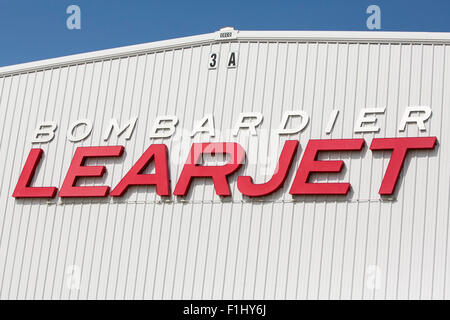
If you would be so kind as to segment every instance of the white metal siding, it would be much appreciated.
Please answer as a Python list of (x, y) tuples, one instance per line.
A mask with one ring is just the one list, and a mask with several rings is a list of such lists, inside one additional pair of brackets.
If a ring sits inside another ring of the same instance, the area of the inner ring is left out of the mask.
[[(446, 44), (345, 41), (322, 42), (306, 41), (274, 41), (220, 42), (94, 61), (0, 76), (0, 298), (80, 299), (85, 298), (224, 299), (387, 298), (450, 298), (450, 268), (448, 259), (450, 179), (450, 139), (446, 125), (450, 123), (450, 49)], [(55, 140), (41, 145), (46, 153), (37, 172), (36, 186), (61, 186), (76, 146), (123, 145), (127, 148), (122, 159), (93, 161), (108, 167), (104, 178), (86, 180), (87, 184), (115, 185), (151, 143), (167, 143), (169, 150), (172, 191), (179, 176), (191, 142), (206, 140), (199, 135), (180, 144), (176, 138), (149, 140), (148, 135), (157, 115), (176, 115), (181, 119), (176, 131), (192, 130), (194, 122), (210, 112), (214, 115), (216, 129), (223, 132), (214, 141), (240, 141), (250, 161), (231, 181), (232, 197), (225, 200), (216, 195), (211, 181), (195, 181), (185, 202), (172, 196), (172, 201), (161, 201), (152, 187), (131, 188), (123, 198), (98, 200), (14, 200), (12, 193), (31, 146), (30, 138), (38, 122), (51, 119), (58, 123)], [(353, 190), (348, 198), (325, 196), (291, 198), (288, 192), (308, 139), (365, 137), (366, 144), (362, 152), (324, 154), (323, 158), (343, 159), (347, 167), (342, 175), (319, 175), (316, 181), (350, 181)], [(438, 144), (434, 151), (413, 151), (408, 154), (394, 199), (381, 199), (377, 193), (390, 156), (388, 152), (371, 152), (368, 148), (373, 137), (394, 137), (399, 136), (437, 136)], [(261, 201), (243, 198), (234, 184), (238, 174), (252, 175), (258, 183), (270, 179), (273, 170), (263, 164), (270, 154), (278, 156), (285, 139), (300, 139), (300, 148), (284, 188)], [(279, 126), (283, 110), (304, 109), (311, 117), (308, 128), (300, 134), (281, 138), (267, 134)], [(424, 134), (412, 125), (399, 134), (398, 125), (406, 106), (427, 105), (434, 111)], [(353, 128), (360, 109), (366, 107), (386, 107), (385, 115), (379, 115), (381, 130), (378, 134), (354, 134)], [(237, 140), (230, 133), (240, 112), (259, 111), (265, 115), (256, 138), (241, 133)], [(140, 118), (130, 141), (113, 134), (107, 143), (101, 139), (112, 117), (122, 123), (133, 116)], [(92, 135), (80, 143), (69, 143), (65, 134), (70, 123), (83, 117), (94, 121)], [(81, 267), (81, 290), (69, 290), (67, 269), (71, 264)], [(368, 266), (378, 266), (382, 276), (381, 288), (375, 290), (368, 288)], [(331, 135), (324, 134), (329, 115), (334, 107), (341, 110)], [(239, 52), (238, 68), (226, 69), (225, 59), (230, 51)], [(207, 70), (209, 52), (220, 52), (220, 66), (215, 70)], [(261, 143), (263, 135), (270, 136), (269, 142)]]

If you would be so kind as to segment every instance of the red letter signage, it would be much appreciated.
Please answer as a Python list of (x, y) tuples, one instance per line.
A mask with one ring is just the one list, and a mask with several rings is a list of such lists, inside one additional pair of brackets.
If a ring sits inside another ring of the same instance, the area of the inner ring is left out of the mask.
[[(241, 146), (237, 143), (194, 143), (191, 148), (188, 158), (184, 166), (174, 191), (174, 195), (185, 196), (187, 193), (192, 179), (198, 177), (207, 177), (212, 178), (216, 193), (222, 196), (231, 196), (227, 176), (239, 169), (245, 157), (245, 152)], [(206, 166), (198, 165), (198, 161), (203, 154), (227, 154), (230, 156), (230, 160), (227, 164), (220, 166)]]
[(433, 149), (436, 142), (436, 137), (421, 137), (411, 138), (404, 137), (400, 138), (373, 138), (370, 148), (372, 150), (392, 150), (392, 154), (381, 185), (379, 192), (380, 195), (389, 195), (393, 194), (401, 170), (403, 165), (406, 154), (409, 149)]
[(57, 191), (57, 187), (29, 187), (43, 153), (43, 149), (35, 149), (31, 149), (23, 169), (21, 173), (17, 184), (15, 189), (13, 193), (13, 197), (18, 198), (54, 198)]
[(249, 176), (239, 176), (237, 182), (237, 186), (240, 192), (245, 195), (253, 197), (264, 196), (273, 193), (281, 187), (285, 181), (290, 168), (299, 143), (297, 140), (289, 140), (285, 142), (285, 143), (273, 176), (268, 182), (260, 184), (254, 184), (252, 178)]
[(102, 177), (106, 170), (105, 166), (85, 166), (83, 165), (86, 158), (91, 157), (118, 157), (122, 155), (124, 148), (123, 146), (100, 146), (96, 147), (79, 147), (77, 148), (71, 163), (67, 174), (59, 193), (59, 197), (105, 197), (109, 191), (109, 186), (75, 186), (76, 179), (80, 177)]
[(329, 139), (325, 140), (309, 140), (309, 141), (297, 172), (290, 190), (290, 194), (297, 195), (346, 195), (350, 188), (350, 183), (307, 183), (310, 173), (315, 172), (341, 172), (344, 165), (343, 160), (331, 161), (320, 161), (316, 160), (317, 154), (320, 151), (354, 151), (361, 150), (364, 144), (364, 139)]
[[(173, 194), (179, 196), (186, 196), (194, 178), (212, 178), (216, 194), (222, 196), (231, 196), (228, 177), (240, 168), (245, 158), (245, 152), (239, 143), (225, 142), (214, 143), (193, 143), (186, 162), (180, 175)], [(360, 151), (365, 143), (364, 139), (310, 139), (307, 145), (289, 191), (293, 195), (347, 195), (351, 186), (350, 183), (314, 183), (309, 181), (313, 173), (340, 173), (345, 163), (341, 160), (317, 160), (318, 153), (322, 151)], [(156, 186), (156, 193), (161, 196), (170, 196), (171, 192), (167, 145), (163, 144), (152, 144), (148, 148), (110, 193), (114, 197), (123, 196), (130, 186)], [(124, 146), (100, 146), (96, 147), (78, 147), (76, 150), (59, 193), (59, 197), (106, 197), (110, 190), (110, 186), (77, 186), (77, 179), (84, 177), (102, 177), (106, 170), (105, 166), (86, 166), (85, 159), (95, 157), (120, 157), (124, 151)], [(382, 150), (392, 151), (379, 191), (379, 195), (393, 195), (408, 149), (435, 149), (437, 137), (402, 137), (400, 138), (373, 138), (370, 147), (371, 151)], [(287, 140), (283, 147), (274, 173), (269, 181), (256, 184), (250, 176), (239, 176), (236, 183), (239, 191), (244, 195), (250, 197), (260, 197), (269, 195), (280, 189), (285, 182), (299, 145), (298, 140)], [(43, 154), (43, 149), (33, 148), (30, 152), (23, 168), (12, 196), (16, 198), (54, 198), (58, 189), (54, 187), (35, 187), (31, 186), (36, 170)], [(207, 165), (203, 159), (214, 154), (228, 155), (231, 160), (219, 165)], [(154, 173), (143, 173), (152, 161), (154, 165)]]
[[(167, 150), (167, 146), (163, 144), (152, 144), (145, 152), (110, 194), (110, 195), (115, 197), (122, 196), (127, 190), (129, 186), (136, 185), (156, 185), (156, 191), (158, 195), (165, 196), (169, 196), (170, 194)], [(142, 173), (148, 165), (154, 158), (155, 174), (144, 174)]]

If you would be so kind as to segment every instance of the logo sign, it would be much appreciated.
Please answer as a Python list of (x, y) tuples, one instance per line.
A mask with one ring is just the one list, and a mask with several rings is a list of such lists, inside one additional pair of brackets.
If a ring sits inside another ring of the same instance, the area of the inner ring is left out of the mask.
[[(85, 164), (88, 159), (123, 158), (125, 147), (121, 145), (107, 146), (83, 146), (76, 149), (63, 182), (61, 186), (34, 186), (30, 183), (35, 180), (36, 170), (44, 153), (43, 149), (34, 147), (30, 150), (12, 196), (16, 198), (53, 198), (57, 196), (64, 198), (120, 197), (129, 192), (129, 186), (154, 186), (158, 195), (168, 197), (173, 195), (183, 197), (188, 194), (192, 181), (199, 178), (211, 180), (217, 195), (227, 197), (231, 196), (229, 178), (241, 168), (248, 156), (246, 151), (239, 142), (218, 141), (214, 142), (192, 143), (180, 175), (174, 180), (170, 178), (169, 167), (170, 156), (166, 143), (151, 144), (123, 177), (114, 186), (102, 185), (78, 186), (77, 180), (87, 177), (104, 177), (107, 168), (101, 165), (93, 166)], [(350, 139), (311, 139), (302, 147), (303, 153), (299, 166), (293, 169), (293, 160), (298, 152), (300, 141), (295, 139), (285, 140), (273, 174), (268, 181), (256, 184), (251, 176), (241, 175), (237, 177), (237, 188), (243, 195), (254, 198), (270, 195), (283, 187), (291, 170), (295, 170), (294, 178), (289, 188), (290, 195), (347, 195), (351, 187), (351, 181), (344, 181), (329, 183), (316, 183), (311, 181), (311, 174), (341, 173), (345, 165), (342, 160), (318, 160), (318, 155), (322, 152), (337, 152), (361, 153), (367, 142), (362, 138)], [(378, 192), (381, 195), (393, 195), (407, 154), (412, 150), (434, 150), (437, 141), (437, 137), (391, 137), (389, 138), (373, 138), (368, 147), (372, 153), (388, 151), (391, 155)], [(281, 135), (294, 135), (304, 130), (309, 122), (309, 115), (302, 110), (285, 112), (275, 134)], [(425, 124), (431, 116), (431, 108), (421, 107), (407, 107), (397, 129), (402, 132), (408, 124), (416, 126), (423, 132), (427, 131)], [(354, 133), (378, 132), (377, 116), (385, 112), (384, 108), (363, 108), (354, 126)], [(153, 139), (170, 138), (175, 134), (178, 121), (177, 116), (157, 116), (149, 137)], [(257, 129), (264, 117), (258, 113), (241, 113), (231, 133), (235, 136), (245, 130), (251, 135), (257, 135)], [(72, 122), (67, 132), (67, 140), (74, 143), (84, 140), (90, 135), (93, 129), (92, 122), (86, 118)], [(103, 138), (107, 142), (114, 132), (128, 140), (133, 134), (138, 118), (130, 119), (120, 127), (117, 119), (111, 119)], [(53, 121), (44, 121), (39, 124), (31, 138), (32, 143), (51, 143), (59, 126)], [(192, 137), (201, 134), (211, 138), (215, 136), (214, 119), (212, 115), (207, 115), (198, 121), (188, 136)], [(204, 165), (202, 158), (212, 155), (225, 155), (228, 160), (219, 165)], [(330, 118), (325, 130), (326, 135), (330, 133), (339, 114), (338, 110), (330, 114)], [(293, 116), (301, 119), (300, 124), (296, 128), (288, 127), (288, 123)], [(143, 173), (151, 164), (155, 167), (153, 173)], [(177, 181), (172, 187), (170, 181)]]

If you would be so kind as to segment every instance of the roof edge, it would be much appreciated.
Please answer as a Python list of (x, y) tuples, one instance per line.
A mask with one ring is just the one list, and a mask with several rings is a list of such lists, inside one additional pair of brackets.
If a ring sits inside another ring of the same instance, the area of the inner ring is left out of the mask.
[(111, 59), (120, 57), (124, 55), (136, 55), (146, 53), (150, 51), (160, 51), (179, 48), (187, 46), (193, 46), (217, 42), (230, 41), (285, 41), (330, 42), (348, 42), (401, 43), (450, 44), (450, 33), (442, 32), (397, 32), (375, 31), (236, 31), (236, 36), (231, 39), (225, 39), (221, 40), (218, 36), (221, 30), (216, 32), (192, 36), (171, 39), (96, 51), (89, 52), (42, 60), (7, 66), (0, 67), (0, 76), (2, 77), (14, 74), (22, 73), (68, 65), (72, 65), (106, 59)]
[(184, 46), (193, 46), (208, 43), (214, 40), (214, 33), (199, 35), (152, 42), (115, 48), (88, 52), (41, 60), (8, 66), (0, 67), (0, 76), (1, 76), (32, 71), (36, 69), (47, 69), (65, 65), (72, 65), (100, 60), (117, 58), (125, 55), (136, 55), (148, 52), (149, 51), (159, 51), (171, 49)]

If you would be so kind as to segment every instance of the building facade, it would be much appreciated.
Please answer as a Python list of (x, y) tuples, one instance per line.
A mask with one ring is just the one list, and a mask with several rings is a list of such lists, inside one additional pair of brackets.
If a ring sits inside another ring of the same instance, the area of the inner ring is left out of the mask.
[[(0, 299), (357, 299), (450, 298), (449, 231), (450, 195), (450, 133), (446, 128), (450, 120), (450, 35), (434, 33), (238, 31), (230, 28), (209, 34), (89, 53), (0, 68)], [(200, 158), (190, 162), (194, 153)]]

